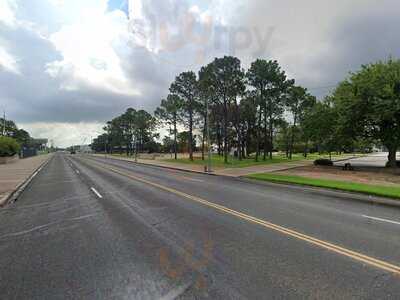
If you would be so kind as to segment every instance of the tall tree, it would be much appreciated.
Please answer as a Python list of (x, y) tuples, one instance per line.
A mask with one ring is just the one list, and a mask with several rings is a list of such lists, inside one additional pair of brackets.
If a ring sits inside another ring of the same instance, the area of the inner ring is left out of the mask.
[(0, 134), (3, 134), (3, 129), (5, 133), (5, 136), (12, 137), (14, 137), (18, 130), (18, 128), (14, 121), (10, 120), (4, 120), (4, 118), (0, 118)]
[(260, 101), (260, 119), (262, 111), (263, 116), (264, 140), (264, 161), (269, 147), (269, 151), (270, 159), (272, 159), (274, 127), (276, 121), (281, 118), (284, 110), (284, 101), (287, 90), (294, 82), (287, 79), (285, 72), (282, 70), (277, 61), (268, 61), (259, 59), (252, 63), (252, 64), (246, 75), (248, 82), (258, 94)]
[(157, 125), (157, 121), (156, 118), (151, 115), (151, 114), (144, 110), (140, 110), (138, 111), (137, 111), (135, 120), (136, 126), (136, 132), (138, 144), (138, 149), (140, 149), (140, 151), (144, 151), (144, 146), (145, 144), (153, 141), (153, 139), (158, 135), (154, 133)]
[[(205, 142), (207, 139), (207, 134), (210, 135), (211, 131), (212, 121), (214, 121), (214, 125), (219, 126), (217, 123), (217, 118), (215, 118), (215, 114), (217, 114), (216, 105), (218, 104), (218, 100), (213, 80), (213, 69), (211, 63), (208, 66), (202, 67), (198, 74), (199, 80), (199, 95), (200, 103), (199, 107), (200, 123), (202, 123), (202, 160), (206, 159), (205, 158)], [(212, 113), (214, 113), (214, 117), (213, 119)], [(209, 147), (211, 145), (206, 145)]]
[(245, 86), (243, 81), (244, 73), (241, 67), (241, 63), (238, 58), (230, 56), (226, 56), (222, 58), (216, 58), (207, 68), (209, 67), (210, 85), (215, 93), (215, 98), (222, 104), (223, 114), (223, 120), (224, 160), (226, 164), (228, 161), (228, 142), (229, 138), (228, 134), (229, 118), (228, 111), (229, 113), (229, 107), (234, 101), (236, 102), (238, 97), (243, 94)]
[(173, 145), (175, 160), (177, 159), (178, 148), (177, 145), (177, 127), (180, 120), (179, 115), (180, 110), (181, 112), (182, 106), (182, 102), (180, 97), (174, 94), (171, 94), (167, 96), (167, 99), (162, 99), (160, 107), (157, 108), (155, 112), (155, 116), (162, 122), (173, 128), (172, 131), (174, 137), (173, 141)]
[(14, 137), (21, 146), (28, 146), (31, 144), (32, 138), (31, 138), (29, 133), (26, 131), (22, 129), (20, 129), (15, 132)]
[(240, 106), (243, 134), (242, 132), (244, 148), (242, 155), (244, 157), (249, 155), (254, 148), (254, 141), (257, 142), (255, 138), (257, 130), (256, 125), (257, 127), (257, 111), (258, 101), (255, 93), (251, 92), (247, 92), (245, 96), (240, 102)]
[(334, 93), (333, 98), (339, 112), (340, 123), (345, 132), (353, 137), (360, 137), (369, 138), (380, 141), (389, 151), (388, 162), (388, 167), (396, 167), (396, 153), (400, 146), (400, 60), (389, 59), (388, 61), (384, 61), (362, 66), (361, 70), (350, 75), (349, 79), (341, 83)]
[(124, 138), (124, 141), (126, 145), (126, 151), (127, 155), (132, 155), (133, 153), (133, 139), (134, 139), (137, 128), (136, 120), (137, 112), (136, 110), (132, 108), (128, 108), (124, 114), (122, 114), (121, 119), (121, 129), (123, 133), (122, 134)]
[(293, 153), (293, 149), (295, 141), (295, 137), (297, 133), (297, 126), (299, 122), (303, 117), (306, 110), (314, 105), (316, 101), (315, 97), (310, 95), (305, 88), (298, 86), (293, 85), (289, 88), (286, 99), (286, 106), (288, 110), (291, 114), (292, 120), (292, 125), (290, 129), (290, 133), (289, 154), (288, 152), (289, 159), (292, 159)]
[(185, 72), (176, 77), (170, 88), (170, 92), (180, 97), (182, 104), (181, 108), (182, 114), (182, 118), (189, 130), (188, 142), (189, 148), (189, 157), (192, 162), (193, 160), (194, 140), (193, 136), (194, 124), (194, 119), (196, 112), (198, 108), (198, 84), (195, 72), (188, 71), (190, 72)]
[(308, 134), (311, 139), (317, 144), (318, 150), (320, 152), (327, 151), (331, 156), (331, 152), (340, 150), (341, 146), (339, 137), (338, 132), (338, 117), (337, 110), (333, 107), (331, 98), (327, 97), (322, 101), (315, 104), (312, 109), (308, 111), (303, 121), (303, 125), (304, 129)]
[(115, 147), (117, 147), (120, 154), (124, 153), (123, 152), (123, 147), (125, 143), (125, 139), (123, 127), (124, 125), (124, 121), (122, 117), (118, 116), (109, 122), (110, 127), (111, 147), (111, 154)]

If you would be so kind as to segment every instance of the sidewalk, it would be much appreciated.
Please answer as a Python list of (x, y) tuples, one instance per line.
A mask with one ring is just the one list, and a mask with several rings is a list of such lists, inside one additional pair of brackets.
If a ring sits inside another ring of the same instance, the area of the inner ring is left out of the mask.
[[(294, 168), (312, 165), (314, 161), (305, 160), (301, 161), (282, 163), (278, 163), (266, 165), (261, 165), (239, 168), (213, 168), (213, 174), (215, 175), (235, 177), (239, 177), (257, 173), (267, 173), (286, 170)], [(150, 160), (138, 159), (138, 163), (143, 164), (162, 167), (175, 169), (192, 172), (204, 173), (204, 166), (200, 165), (195, 165), (176, 163), (168, 162), (160, 160)], [(128, 161), (132, 162), (134, 160), (131, 158), (115, 156), (107, 156), (113, 159)], [(105, 155), (95, 154), (94, 156), (103, 157)]]
[(11, 194), (12, 194), (22, 185), (23, 185), (38, 168), (51, 157), (52, 154), (45, 154), (47, 155), (42, 155), (24, 159), (20, 159), (10, 164), (0, 165), (0, 207), (5, 204)]

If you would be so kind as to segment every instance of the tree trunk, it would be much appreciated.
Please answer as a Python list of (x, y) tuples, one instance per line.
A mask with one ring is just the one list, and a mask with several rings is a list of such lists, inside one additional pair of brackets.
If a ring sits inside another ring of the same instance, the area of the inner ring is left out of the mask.
[(393, 147), (388, 147), (389, 151), (388, 159), (388, 163), (387, 166), (391, 168), (396, 168), (397, 166), (397, 156), (396, 158), (397, 151), (397, 147), (395, 146), (391, 146)]
[(267, 156), (268, 148), (268, 137), (267, 116), (267, 112), (266, 105), (265, 103), (264, 112), (264, 147), (263, 160), (265, 161)]
[(205, 145), (206, 135), (207, 123), (206, 125), (207, 120), (205, 118), (204, 129), (203, 127), (202, 143), (202, 159), (204, 162), (205, 158)]
[(177, 122), (175, 117), (174, 124), (174, 148), (175, 160), (177, 160)]
[(304, 151), (303, 157), (304, 156), (306, 159), (308, 155), (308, 141), (306, 141)]
[(291, 132), (291, 138), (290, 145), (289, 158), (291, 161), (293, 154), (293, 150), (295, 139), (295, 132), (297, 124), (297, 117), (295, 114), (294, 118), (293, 127), (292, 125)]
[(290, 155), (290, 142), (288, 138), (286, 140), (285, 146), (286, 150), (285, 148), (286, 152), (286, 158), (289, 159)]
[(189, 114), (189, 157), (190, 161), (193, 161), (193, 113), (192, 109), (190, 109)]
[(221, 125), (219, 121), (217, 121), (216, 135), (218, 147), (218, 156), (221, 156), (222, 149), (220, 148), (222, 148), (221, 144), (222, 146), (221, 135)]
[(273, 158), (273, 122), (272, 115), (270, 115), (269, 124), (270, 146), (269, 144), (270, 150), (270, 160), (274, 159)]
[(245, 156), (243, 157), (247, 158), (249, 157), (251, 150), (250, 151), (251, 145), (251, 143), (252, 141), (250, 137), (251, 133), (250, 135), (249, 129), (246, 133), (246, 139), (243, 146), (246, 148), (244, 149), (243, 149), (245, 153)]
[[(242, 159), (245, 159), (247, 156), (247, 145), (246, 138), (243, 138), (241, 149), (242, 153)], [(243, 136), (245, 136), (244, 132), (242, 135)]]
[(228, 115), (227, 100), (225, 95), (224, 98), (224, 110), (223, 115), (224, 113), (224, 118), (223, 122), (224, 122), (223, 126), (223, 130), (224, 148), (224, 162), (227, 163), (228, 163), (228, 137), (227, 133), (228, 121)]
[(256, 162), (260, 161), (259, 160), (260, 150), (260, 135), (261, 129), (262, 115), (261, 106), (260, 109), (258, 120), (258, 125), (256, 127), (257, 134), (256, 149)]
[(238, 140), (239, 140), (238, 143), (238, 150), (239, 160), (241, 161), (243, 159), (242, 154), (242, 138), (241, 133), (239, 133)]
[(237, 135), (238, 139), (238, 148), (237, 146), (238, 158), (240, 162), (242, 159), (242, 137), (241, 124), (240, 111), (239, 106), (237, 102), (237, 99), (235, 99), (235, 106), (236, 114), (235, 118)]

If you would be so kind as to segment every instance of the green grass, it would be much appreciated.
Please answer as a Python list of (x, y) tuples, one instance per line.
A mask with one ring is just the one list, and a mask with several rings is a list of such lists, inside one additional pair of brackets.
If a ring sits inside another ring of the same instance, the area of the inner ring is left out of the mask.
[(265, 181), (281, 183), (286, 183), (326, 188), (351, 192), (355, 192), (360, 193), (371, 195), (400, 199), (400, 186), (396, 187), (371, 185), (359, 183), (352, 182), (348, 182), (324, 179), (317, 179), (298, 176), (287, 175), (269, 174), (254, 174), (246, 177), (248, 178), (255, 179)]
[[(268, 159), (264, 162), (261, 158), (257, 163), (254, 158), (250, 159), (244, 159), (240, 161), (239, 159), (229, 158), (229, 162), (225, 164), (223, 156), (213, 155), (212, 158), (212, 166), (217, 167), (239, 168), (244, 167), (258, 165), (262, 165), (273, 164), (278, 163), (289, 162), (289, 160), (282, 156), (274, 156), (272, 160)], [(180, 159), (176, 160), (172, 159), (167, 159), (166, 161), (173, 163), (191, 164), (198, 165), (203, 165), (207, 162), (198, 157), (195, 157), (193, 162), (188, 159)], [(294, 158), (292, 161), (300, 160)]]
[[(261, 156), (257, 163), (254, 158), (244, 159), (240, 161), (239, 159), (230, 157), (228, 163), (224, 163), (224, 159), (222, 156), (214, 155), (212, 157), (212, 167), (231, 168), (240, 168), (261, 165), (265, 165), (281, 163), (286, 163), (299, 161), (306, 160), (313, 160), (321, 158), (329, 158), (329, 155), (325, 155), (311, 154), (305, 159), (302, 154), (294, 154), (291, 161), (286, 158), (285, 154), (274, 154), (272, 161), (268, 158), (264, 161)], [(177, 163), (199, 165), (205, 165), (206, 162), (199, 157), (195, 157), (193, 162), (186, 158), (177, 160), (171, 159), (166, 159), (165, 161), (173, 163)], [(338, 159), (353, 156), (348, 154), (346, 156), (342, 155), (332, 155), (332, 159)]]

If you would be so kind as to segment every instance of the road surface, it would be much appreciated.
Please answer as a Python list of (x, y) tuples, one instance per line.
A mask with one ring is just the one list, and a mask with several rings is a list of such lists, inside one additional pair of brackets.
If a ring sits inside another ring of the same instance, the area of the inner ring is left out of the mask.
[(297, 299), (301, 298), (324, 299), (398, 299), (400, 294), (400, 214), (398, 209), (348, 201), (345, 194), (271, 184), (254, 184), (236, 179), (187, 173), (90, 156), (73, 156), (57, 153), (33, 180), (16, 203), (0, 211), (0, 287), (2, 299), (267, 299)]

